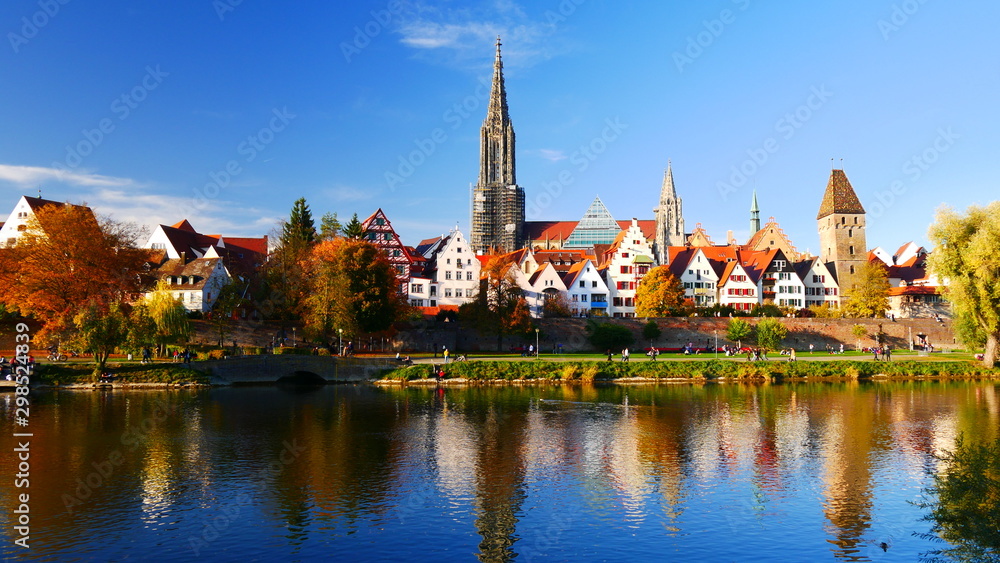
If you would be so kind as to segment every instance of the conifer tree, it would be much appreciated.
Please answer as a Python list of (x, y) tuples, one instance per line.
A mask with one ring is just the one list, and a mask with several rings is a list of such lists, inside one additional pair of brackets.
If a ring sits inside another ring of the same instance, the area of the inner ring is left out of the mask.
[(364, 232), (361, 224), (356, 213), (355, 213), (347, 224), (343, 228), (342, 233), (346, 238), (355, 239), (359, 239), (363, 236)]

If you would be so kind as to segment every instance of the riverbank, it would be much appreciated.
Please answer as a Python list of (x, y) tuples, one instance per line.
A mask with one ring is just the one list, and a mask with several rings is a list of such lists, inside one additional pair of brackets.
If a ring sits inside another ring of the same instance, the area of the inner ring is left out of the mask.
[(37, 365), (32, 378), (33, 385), (39, 386), (79, 388), (102, 387), (142, 387), (146, 388), (209, 385), (209, 375), (177, 363), (133, 364), (107, 364), (107, 371), (113, 375), (113, 383), (99, 383), (94, 381), (94, 367), (92, 363), (58, 364), (49, 364)]
[[(938, 378), (953, 379), (987, 379), (1000, 378), (1000, 369), (986, 369), (981, 364), (965, 361), (898, 361), (882, 362), (853, 360), (793, 362), (779, 360), (755, 362), (713, 359), (695, 362), (673, 360), (624, 362), (592, 361), (489, 361), (457, 362), (446, 364), (420, 364), (398, 368), (386, 374), (377, 384), (419, 383), (469, 384), (474, 383), (548, 382), (599, 381), (629, 383), (637, 382), (734, 380), (763, 381), (894, 379)], [(437, 369), (445, 371), (442, 379), (437, 376)]]

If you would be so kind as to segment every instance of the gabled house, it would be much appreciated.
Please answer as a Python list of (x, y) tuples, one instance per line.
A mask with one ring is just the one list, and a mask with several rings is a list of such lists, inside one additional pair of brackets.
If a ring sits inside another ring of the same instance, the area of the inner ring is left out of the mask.
[(615, 317), (634, 317), (636, 288), (643, 277), (653, 265), (653, 254), (651, 245), (636, 219), (633, 219), (629, 227), (618, 235), (611, 247), (602, 253), (600, 268), (603, 272), (606, 283), (609, 289), (610, 305), (608, 309), (609, 315)]
[(758, 289), (758, 280), (753, 273), (745, 268), (739, 260), (726, 262), (718, 283), (719, 297), (719, 304), (729, 306), (739, 311), (750, 311), (760, 303), (760, 295)]
[(159, 278), (169, 284), (168, 288), (175, 299), (179, 299), (187, 310), (193, 312), (207, 313), (211, 310), (222, 288), (231, 282), (231, 277), (221, 258), (216, 256), (199, 258), (186, 262), (180, 259), (170, 259), (160, 266), (156, 272)]
[(543, 263), (528, 279), (532, 293), (542, 296), (537, 306), (537, 311), (532, 311), (533, 316), (538, 317), (542, 317), (544, 312), (544, 305), (546, 301), (553, 299), (560, 295), (566, 296), (567, 288), (559, 272), (548, 263)]
[[(29, 221), (35, 216), (37, 211), (44, 207), (49, 205), (61, 207), (71, 204), (27, 196), (22, 196), (9, 215), (6, 221), (0, 224), (0, 248), (14, 246), (27, 228)], [(87, 206), (75, 206), (86, 210), (96, 223), (96, 218)], [(41, 225), (43, 231), (45, 226)]]
[(717, 265), (709, 260), (702, 248), (698, 247), (685, 250), (673, 256), (670, 270), (681, 283), (685, 291), (685, 298), (691, 300), (696, 307), (710, 307), (718, 303), (718, 291), (719, 275), (716, 269)]
[(835, 309), (840, 307), (841, 301), (839, 287), (836, 278), (824, 262), (816, 257), (796, 263), (796, 269), (803, 283), (805, 294), (805, 307), (816, 306), (827, 306)]
[(573, 316), (608, 316), (608, 299), (609, 291), (605, 280), (594, 262), (590, 258), (572, 265), (562, 275), (566, 289), (571, 312)]
[(407, 248), (400, 240), (381, 208), (362, 222), (362, 238), (378, 247), (384, 254), (392, 266), (396, 274), (398, 291), (403, 295), (407, 295), (409, 282), (413, 273), (412, 268), (413, 260)]
[[(408, 290), (410, 302), (416, 306), (437, 307), (444, 305), (460, 305), (472, 301), (476, 297), (479, 287), (481, 264), (472, 250), (469, 242), (457, 227), (449, 235), (421, 241), (416, 250), (426, 261), (423, 271), (418, 276), (416, 271), (411, 274)], [(418, 287), (419, 291), (414, 291), (415, 287), (425, 285), (427, 287)]]
[(759, 252), (741, 253), (742, 261), (745, 268), (759, 272), (758, 283), (758, 290), (762, 299), (762, 303), (772, 302), (776, 305), (785, 307), (804, 308), (805, 287), (793, 264), (779, 248), (765, 252)]

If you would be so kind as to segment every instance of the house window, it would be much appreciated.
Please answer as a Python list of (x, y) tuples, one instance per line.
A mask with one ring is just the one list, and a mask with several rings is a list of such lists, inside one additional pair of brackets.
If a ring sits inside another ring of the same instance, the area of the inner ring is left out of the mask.
[(628, 288), (628, 283), (623, 281), (619, 281), (616, 285), (618, 290), (624, 290)]
[(624, 274), (628, 274), (632, 273), (632, 271), (631, 266), (630, 266), (625, 265), (621, 266), (621, 273)]
[(855, 248), (854, 246), (850, 246), (849, 249), (849, 254), (853, 256), (855, 253)]
[(450, 258), (447, 258), (446, 260), (446, 264), (451, 264), (451, 262)]
[(466, 272), (466, 279), (470, 281), (473, 280), (473, 274), (471, 271), (467, 271), (469, 272)]
[(445, 274), (445, 279), (447, 280), (451, 280), (452, 278), (452, 272), (450, 271), (446, 271)]
[(598, 282), (595, 280), (593, 280), (592, 283), (592, 288), (597, 288), (598, 286)]
[(580, 297), (580, 301), (583, 302), (587, 302), (587, 294), (581, 294)]
[(413, 293), (421, 293), (423, 292), (423, 288), (422, 284), (411, 284), (410, 288), (410, 292)]
[(448, 298), (452, 297), (452, 292), (451, 288), (445, 288), (444, 293), (444, 297)]
[(579, 283), (579, 287), (582, 288), (586, 288), (585, 281), (581, 280)]

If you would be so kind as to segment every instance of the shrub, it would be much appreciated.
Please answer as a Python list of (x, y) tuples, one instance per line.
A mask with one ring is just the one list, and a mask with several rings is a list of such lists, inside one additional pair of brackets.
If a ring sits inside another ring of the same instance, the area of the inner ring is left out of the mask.
[(568, 364), (563, 367), (561, 375), (563, 380), (572, 380), (577, 378), (579, 370), (579, 366), (575, 364)]
[(598, 351), (609, 350), (616, 352), (623, 350), (626, 347), (630, 347), (634, 341), (634, 337), (631, 331), (626, 327), (616, 324), (608, 322), (599, 323), (591, 321), (587, 326), (590, 342), (596, 347)]
[(591, 382), (595, 380), (599, 372), (598, 366), (594, 364), (591, 364), (584, 369), (580, 377), (581, 380)]

